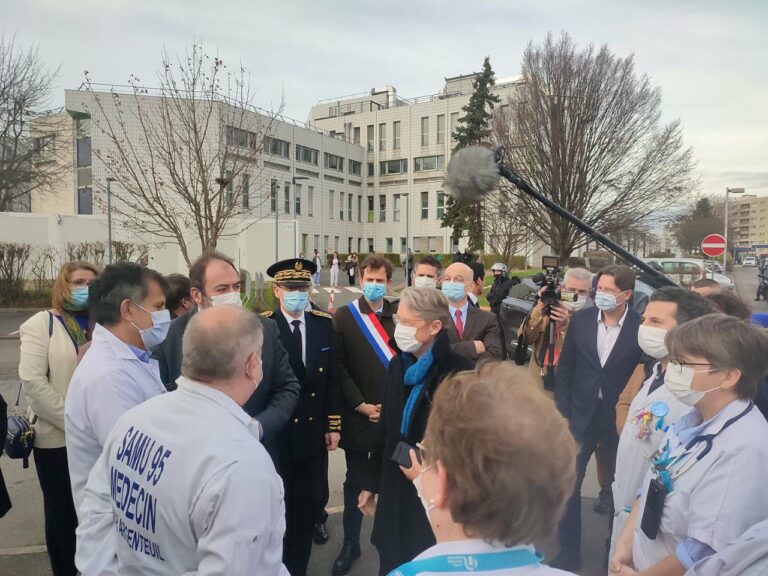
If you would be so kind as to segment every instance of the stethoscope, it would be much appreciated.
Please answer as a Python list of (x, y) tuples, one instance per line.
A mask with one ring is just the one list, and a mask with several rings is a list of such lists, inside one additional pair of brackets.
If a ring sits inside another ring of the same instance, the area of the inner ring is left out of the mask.
[[(750, 412), (754, 406), (751, 401), (748, 406), (740, 413), (727, 421), (716, 433), (698, 435), (689, 442), (681, 454), (672, 457), (669, 452), (669, 440), (663, 451), (658, 452), (653, 459), (654, 467), (660, 479), (664, 484), (668, 491), (672, 492), (672, 481), (691, 469), (694, 465), (708, 455), (712, 450), (714, 439), (726, 429)], [(672, 468), (681, 465), (673, 472)], [(695, 458), (690, 457), (695, 454)]]

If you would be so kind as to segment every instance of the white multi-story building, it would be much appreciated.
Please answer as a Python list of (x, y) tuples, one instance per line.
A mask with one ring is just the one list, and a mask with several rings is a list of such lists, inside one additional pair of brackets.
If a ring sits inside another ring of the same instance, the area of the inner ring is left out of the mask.
[[(437, 94), (411, 99), (400, 98), (393, 86), (384, 86), (363, 94), (323, 100), (311, 109), (308, 122), (343, 141), (362, 146), (365, 152), (363, 202), (364, 239), (359, 251), (371, 250), (404, 253), (406, 249), (406, 229), (408, 229), (413, 250), (418, 253), (442, 253), (455, 251), (459, 246), (450, 244), (452, 230), (440, 227), (447, 200), (443, 187), (444, 172), (455, 144), (451, 137), (473, 92), (474, 74), (446, 79), (443, 89)], [(520, 79), (500, 80), (492, 90), (501, 97), (500, 106), (504, 106), (519, 84)]]

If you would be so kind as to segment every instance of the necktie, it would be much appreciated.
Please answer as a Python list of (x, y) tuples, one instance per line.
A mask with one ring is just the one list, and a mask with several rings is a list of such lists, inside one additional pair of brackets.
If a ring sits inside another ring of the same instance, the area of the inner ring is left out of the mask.
[(301, 322), (298, 320), (293, 320), (291, 323), (293, 327), (291, 344), (293, 355), (292, 353), (291, 363), (297, 376), (301, 378), (304, 373), (305, 367), (302, 359), (303, 355), (302, 337), (300, 328)]
[(462, 318), (462, 314), (461, 310), (455, 310), (455, 324), (460, 340), (463, 336), (464, 327)]

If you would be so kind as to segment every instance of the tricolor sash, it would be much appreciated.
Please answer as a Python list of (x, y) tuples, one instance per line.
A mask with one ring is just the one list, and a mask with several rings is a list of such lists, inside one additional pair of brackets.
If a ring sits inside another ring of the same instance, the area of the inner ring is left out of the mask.
[(369, 344), (375, 352), (385, 368), (387, 368), (390, 361), (395, 354), (394, 350), (388, 345), (389, 337), (377, 315), (374, 313), (365, 314), (361, 312), (359, 305), (359, 301), (355, 300), (349, 305), (349, 309), (360, 330), (365, 337)]

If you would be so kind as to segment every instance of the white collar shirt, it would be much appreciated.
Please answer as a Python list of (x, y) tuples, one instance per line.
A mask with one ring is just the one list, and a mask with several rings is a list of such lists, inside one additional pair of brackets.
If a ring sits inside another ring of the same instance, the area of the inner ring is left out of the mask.
[(260, 427), (228, 395), (203, 384), (180, 376), (177, 391), (151, 400), (129, 412), (116, 424), (86, 488), (81, 521), (78, 531), (77, 565), (82, 574), (118, 574), (123, 575), (210, 574), (274, 576), (288, 576), (282, 562), (282, 543), (285, 527), (282, 483), (266, 450), (259, 441)]
[(467, 317), (468, 313), (469, 305), (469, 300), (467, 299), (463, 306), (459, 308), (452, 306), (454, 305), (449, 304), (449, 309), (451, 317), (455, 325), (457, 312), (461, 312), (462, 323), (465, 330), (466, 330)]
[(626, 304), (624, 312), (617, 325), (613, 326), (608, 326), (604, 321), (602, 311), (598, 310), (597, 319), (598, 326), (597, 341), (597, 347), (598, 355), (600, 360), (601, 366), (605, 365), (617, 341), (627, 315), (630, 305)]
[(93, 465), (99, 457), (108, 436), (117, 420), (130, 409), (157, 395), (166, 392), (160, 378), (159, 367), (156, 360), (142, 361), (128, 345), (103, 326), (97, 324), (94, 329), (91, 346), (75, 370), (69, 385), (65, 402), (65, 427), (68, 463), (74, 502), (77, 510), (80, 506), (82, 493)]

